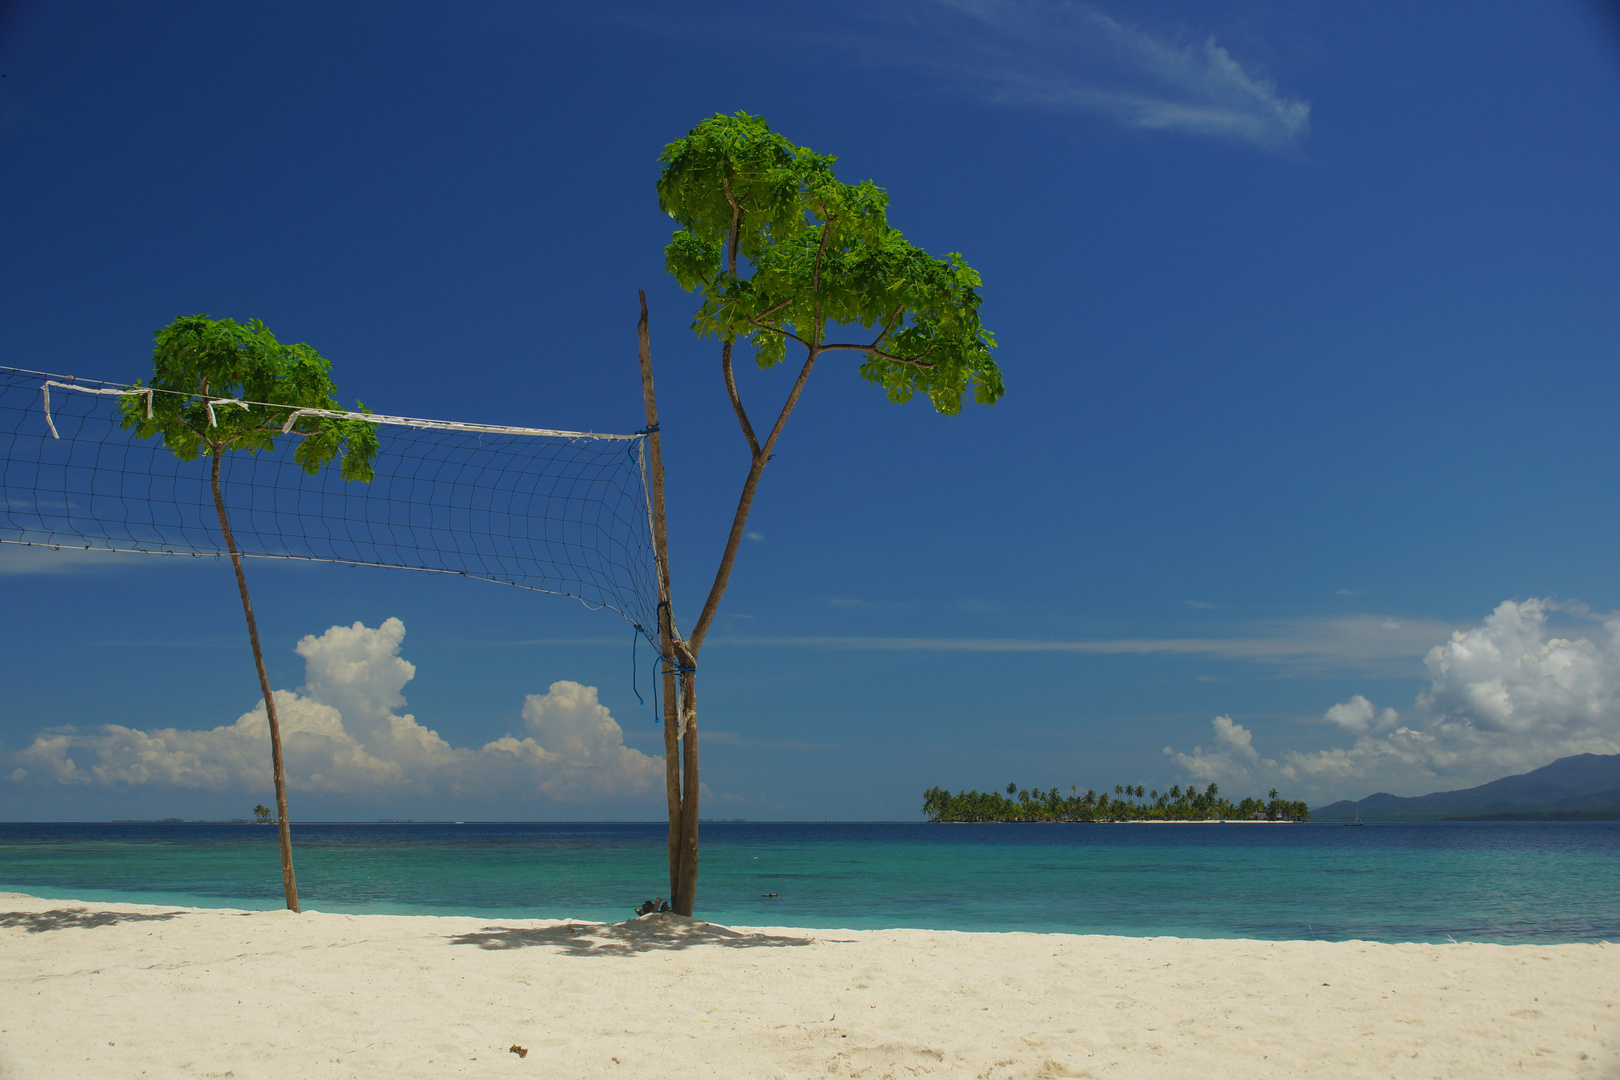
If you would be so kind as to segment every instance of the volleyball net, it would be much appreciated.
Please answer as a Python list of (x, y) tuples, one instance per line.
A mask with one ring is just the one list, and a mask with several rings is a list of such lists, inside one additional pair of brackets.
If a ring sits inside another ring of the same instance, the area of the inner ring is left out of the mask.
[[(371, 481), (344, 481), (335, 463), (310, 475), (295, 460), (294, 409), (285, 409), (289, 428), (266, 452), (227, 451), (220, 456), (221, 488), (236, 545), (243, 556), (394, 568), (468, 577), (564, 596), (621, 614), (659, 651), (656, 574), (646, 481), (645, 431), (627, 435), (562, 431), (357, 413), (299, 410), (299, 415), (339, 415), (376, 425), (380, 444)], [(156, 437), (144, 440), (122, 426), (121, 402), (167, 392), (0, 366), (0, 543), (157, 555), (226, 555), (209, 480), (210, 456), (182, 462)], [(206, 398), (210, 412), (248, 403)]]

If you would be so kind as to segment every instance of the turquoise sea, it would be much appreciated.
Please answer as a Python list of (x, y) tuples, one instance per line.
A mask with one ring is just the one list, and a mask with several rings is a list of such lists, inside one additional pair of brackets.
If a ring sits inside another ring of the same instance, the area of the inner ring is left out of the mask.
[[(1620, 822), (1228, 825), (937, 825), (898, 823), (719, 823), (703, 825), (698, 915), (716, 923), (834, 928), (916, 928), (1326, 940), (1545, 942), (1620, 941)], [(664, 825), (647, 823), (309, 823), (294, 826), (295, 863), (303, 905), (321, 911), (621, 920), (641, 901), (666, 891)], [(243, 823), (0, 823), (0, 889), (54, 898), (244, 908), (278, 908), (282, 901), (275, 828)]]

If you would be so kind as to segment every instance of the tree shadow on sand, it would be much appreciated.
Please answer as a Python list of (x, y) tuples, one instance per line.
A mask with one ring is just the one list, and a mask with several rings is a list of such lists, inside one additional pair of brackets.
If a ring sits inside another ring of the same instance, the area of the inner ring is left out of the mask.
[(155, 914), (111, 911), (92, 912), (86, 909), (55, 909), (42, 912), (0, 912), (0, 927), (23, 927), (31, 934), (70, 928), (90, 928), (114, 925), (121, 922), (160, 921), (177, 917), (180, 912)]
[(570, 956), (626, 956), (655, 951), (679, 950), (706, 944), (726, 948), (772, 948), (810, 945), (813, 939), (737, 931), (673, 914), (651, 914), (616, 924), (570, 923), (541, 928), (516, 928), (488, 927), (481, 931), (451, 936), (449, 940), (456, 945), (476, 945), (482, 949), (499, 950), (541, 946), (554, 948)]

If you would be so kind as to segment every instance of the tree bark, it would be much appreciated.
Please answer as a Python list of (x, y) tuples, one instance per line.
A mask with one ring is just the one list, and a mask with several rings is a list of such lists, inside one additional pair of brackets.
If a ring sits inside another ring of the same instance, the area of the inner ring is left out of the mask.
[[(697, 716), (695, 704), (695, 672), (683, 672), (681, 679), (683, 687), (684, 733), (682, 741), (684, 745), (678, 875), (671, 907), (678, 914), (690, 916), (694, 913), (698, 868), (699, 814), (700, 785), (699, 780), (699, 741)], [(683, 663), (688, 667), (695, 667), (695, 659), (683, 642), (681, 646)]]
[(222, 446), (212, 445), (211, 485), (213, 497), (222, 532), (234, 569), (248, 630), (257, 673), (267, 710), (272, 756), (274, 786), (279, 828), (280, 851), (286, 907), (294, 912), (300, 911), (290, 843), (290, 829), (280, 728), (272, 691), (262, 657), (262, 652), (240, 554), (235, 544), (220, 486)]
[(669, 819), (668, 852), (672, 911), (689, 916), (694, 912), (698, 867), (700, 780), (695, 668), (696, 658), (726, 589), (760, 479), (787, 420), (794, 409), (821, 350), (819, 309), (806, 360), (764, 444), (758, 442), (736, 390), (731, 364), (732, 342), (723, 343), (722, 364), (727, 391), (750, 449), (750, 466), (716, 576), (690, 640), (683, 640), (675, 626), (670, 599), (663, 468), (650, 354), (650, 340), (645, 292), (640, 291), (639, 357), (648, 434), (649, 483), (653, 515), (653, 537), (659, 589), (660, 638), (664, 656), (675, 660), (677, 665), (663, 664), (666, 795)]
[[(663, 693), (666, 793), (669, 827), (667, 843), (670, 903), (672, 910), (689, 915), (695, 890), (695, 792), (689, 857), (682, 783), (680, 701), (676, 668), (666, 660), (660, 664)], [(666, 658), (680, 658), (680, 636), (673, 619), (668, 553), (663, 464), (650, 352), (650, 336), (645, 293), (641, 290), (638, 329), (639, 358), (647, 428), (648, 477), (659, 606), (659, 632), (662, 655)], [(690, 752), (695, 775), (695, 749)], [(683, 870), (689, 863), (692, 869), (689, 877)], [(691, 666), (690, 661), (681, 659), (683, 666)]]

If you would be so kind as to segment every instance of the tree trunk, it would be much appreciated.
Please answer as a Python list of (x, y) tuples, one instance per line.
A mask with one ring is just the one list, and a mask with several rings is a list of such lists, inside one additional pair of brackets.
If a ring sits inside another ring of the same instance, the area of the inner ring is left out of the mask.
[(213, 446), (211, 477), (212, 492), (222, 532), (234, 569), (248, 630), (257, 673), (267, 710), (272, 756), (274, 786), (279, 828), (280, 851), (286, 906), (293, 912), (300, 912), (291, 851), (290, 830), (280, 729), (273, 694), (262, 658), (262, 652), (240, 555), (234, 541), (220, 485), (222, 446)]
[[(693, 674), (677, 679), (677, 670), (667, 659), (660, 664), (663, 693), (666, 793), (669, 827), (667, 843), (670, 906), (676, 913), (691, 915), (695, 898), (697, 826), (697, 761), (695, 724), (688, 720), (685, 740), (682, 736), (680, 689), (691, 690)], [(659, 601), (659, 634), (663, 658), (676, 658), (681, 666), (692, 667), (672, 615), (663, 467), (650, 353), (650, 337), (645, 292), (641, 291), (638, 329), (639, 357), (647, 427), (648, 477)], [(682, 743), (686, 742), (686, 784), (683, 792)]]
[[(672, 908), (677, 914), (690, 916), (694, 913), (698, 865), (699, 813), (699, 741), (695, 697), (695, 672), (683, 672), (681, 679), (683, 692), (684, 730), (682, 741), (684, 748), (677, 888), (673, 891)], [(688, 667), (695, 667), (694, 659), (683, 643), (680, 647), (683, 663)]]
[[(669, 819), (668, 852), (672, 911), (689, 916), (694, 912), (698, 866), (699, 818), (699, 743), (695, 695), (695, 661), (729, 581), (760, 477), (771, 458), (774, 445), (803, 390), (821, 349), (814, 343), (765, 443), (759, 444), (736, 391), (730, 360), (732, 343), (723, 345), (722, 362), (728, 393), (751, 451), (751, 463), (718, 571), (690, 640), (683, 640), (675, 627), (670, 600), (663, 468), (650, 354), (650, 340), (645, 292), (640, 291), (639, 354), (648, 437), (649, 478), (659, 590), (661, 642), (665, 657), (677, 661), (673, 669), (666, 659), (663, 672), (666, 791)], [(820, 343), (819, 307), (814, 342)]]

